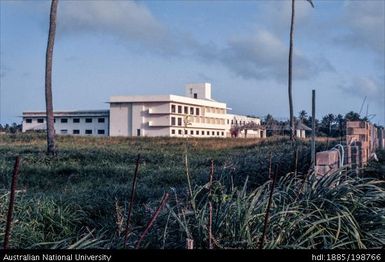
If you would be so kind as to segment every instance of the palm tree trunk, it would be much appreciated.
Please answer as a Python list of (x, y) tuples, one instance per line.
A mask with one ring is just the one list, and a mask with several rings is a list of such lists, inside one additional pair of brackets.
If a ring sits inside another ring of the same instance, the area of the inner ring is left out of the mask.
[(293, 109), (292, 88), (292, 66), (293, 46), (293, 40), (294, 28), (295, 8), (295, 0), (292, 0), (292, 13), (291, 17), (290, 38), (289, 56), (288, 77), (288, 90), (289, 102), (290, 122), (290, 139), (294, 141), (294, 134), (295, 130), (294, 121)]
[(52, 63), (53, 51), (56, 29), (56, 24), (57, 12), (58, 0), (52, 0), (51, 5), (50, 16), (50, 20), (48, 40), (46, 54), (45, 82), (45, 97), (46, 103), (47, 125), (47, 154), (52, 155), (56, 154), (55, 140), (54, 119), (53, 110), (52, 87)]

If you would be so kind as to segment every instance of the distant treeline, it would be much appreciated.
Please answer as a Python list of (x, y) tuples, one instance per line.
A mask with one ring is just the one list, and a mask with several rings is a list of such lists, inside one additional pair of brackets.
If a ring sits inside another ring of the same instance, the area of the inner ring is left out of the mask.
[[(315, 120), (316, 132), (316, 136), (341, 137), (345, 135), (346, 131), (346, 121), (366, 121), (370, 120), (366, 117), (363, 117), (358, 113), (351, 111), (344, 115), (341, 114), (335, 115), (331, 113), (325, 115), (320, 120), (316, 118)], [(312, 118), (305, 110), (301, 110), (295, 120), (301, 122), (307, 126), (311, 128), (312, 124)], [(272, 115), (268, 114), (263, 120), (261, 124), (271, 126), (278, 125), (282, 126), (288, 123), (286, 121), (280, 121), (274, 118)]]

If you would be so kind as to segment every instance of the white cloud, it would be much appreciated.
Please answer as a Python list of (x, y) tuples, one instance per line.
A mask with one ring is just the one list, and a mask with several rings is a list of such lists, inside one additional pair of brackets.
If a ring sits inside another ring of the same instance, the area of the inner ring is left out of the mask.
[[(229, 40), (228, 47), (220, 52), (218, 59), (227, 67), (238, 75), (247, 79), (253, 78), (256, 79), (274, 79), (280, 81), (286, 81), (287, 77), (288, 59), (288, 46), (281, 40), (277, 36), (266, 30), (258, 30), (254, 35), (256, 37), (240, 37)], [(309, 58), (295, 50), (293, 60), (293, 69), (294, 77), (298, 79), (312, 79), (322, 72), (329, 71), (334, 71), (334, 69), (326, 59), (322, 58)]]
[(380, 106), (385, 104), (384, 98), (385, 100), (384, 94), (385, 90), (384, 81), (370, 76), (364, 76), (362, 77), (353, 77), (348, 83), (341, 86), (342, 90), (348, 94), (363, 98), (366, 96), (369, 100), (378, 103)]
[(58, 14), (58, 32), (65, 34), (81, 33), (90, 32), (111, 35), (118, 37), (126, 41), (139, 42), (151, 45), (155, 42), (163, 41), (167, 34), (167, 30), (156, 19), (145, 6), (133, 1), (116, 1), (110, 0), (108, 1), (64, 1), (60, 2)]
[(337, 37), (336, 41), (351, 47), (368, 49), (377, 53), (383, 56), (385, 47), (385, 40), (384, 29), (385, 25), (384, 12), (385, 1), (346, 1), (344, 7), (343, 16), (341, 21), (346, 28), (347, 32)]

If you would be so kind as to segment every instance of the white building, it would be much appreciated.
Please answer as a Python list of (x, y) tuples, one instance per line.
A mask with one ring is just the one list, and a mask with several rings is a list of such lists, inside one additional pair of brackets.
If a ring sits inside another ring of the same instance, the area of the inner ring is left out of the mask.
[[(88, 111), (63, 111), (54, 113), (54, 126), (56, 134), (65, 135), (82, 135), (105, 136), (109, 135), (109, 110), (90, 110)], [(31, 130), (46, 130), (46, 112), (23, 112), (22, 133)]]
[[(237, 115), (227, 114), (228, 109), (226, 103), (218, 102), (212, 99), (211, 94), (211, 84), (207, 83), (202, 84), (190, 84), (186, 85), (185, 96), (169, 95), (129, 96), (115, 96), (111, 97), (109, 102), (110, 106), (110, 111), (95, 111), (96, 113), (103, 114), (108, 119), (103, 124), (109, 123), (109, 129), (104, 125), (101, 127), (99, 122), (92, 121), (89, 126), (85, 126), (80, 129), (81, 126), (74, 125), (72, 118), (79, 118), (79, 114), (83, 113), (87, 115), (90, 111), (67, 112), (68, 114), (63, 116), (59, 113), (55, 113), (55, 118), (64, 117), (68, 118), (67, 122), (60, 122), (60, 125), (54, 124), (58, 134), (73, 134), (74, 130), (84, 130), (75, 133), (78, 134), (90, 134), (89, 130), (93, 129), (92, 134), (100, 135), (99, 130), (106, 130), (104, 135), (117, 136), (173, 136), (178, 137), (182, 136), (203, 137), (231, 137), (231, 126), (242, 125), (252, 122), (256, 125), (260, 125), (260, 119)], [(23, 113), (23, 132), (30, 129), (37, 129), (37, 118), (40, 117), (40, 125), (41, 130), (45, 128), (44, 120), (45, 114), (41, 113), (39, 116), (34, 118), (35, 122), (27, 123), (27, 120), (31, 121), (33, 113)], [(256, 137), (265, 137), (265, 133), (259, 131), (261, 130), (247, 130), (249, 136)], [(84, 122), (86, 125), (85, 119), (90, 116), (84, 116)]]

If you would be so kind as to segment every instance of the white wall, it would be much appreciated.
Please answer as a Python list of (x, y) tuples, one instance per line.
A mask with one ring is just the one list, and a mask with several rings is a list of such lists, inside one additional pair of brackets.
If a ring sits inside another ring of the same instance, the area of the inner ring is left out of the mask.
[(110, 104), (110, 136), (132, 136), (132, 103), (120, 103), (118, 104)]

